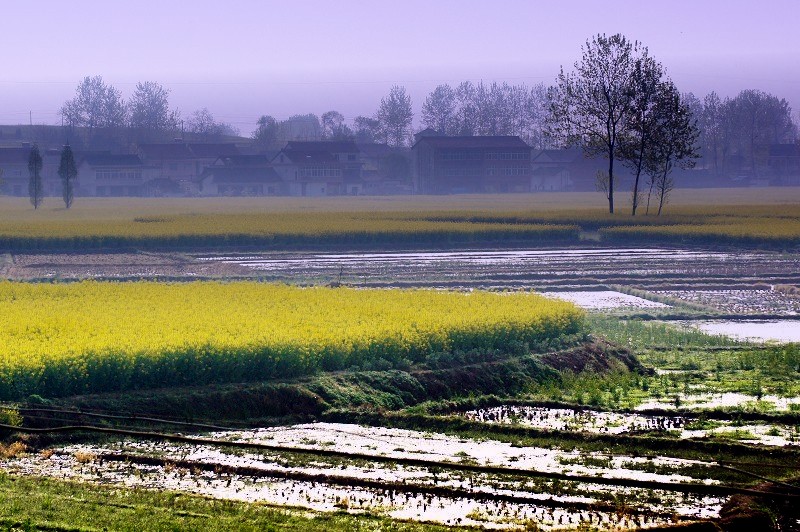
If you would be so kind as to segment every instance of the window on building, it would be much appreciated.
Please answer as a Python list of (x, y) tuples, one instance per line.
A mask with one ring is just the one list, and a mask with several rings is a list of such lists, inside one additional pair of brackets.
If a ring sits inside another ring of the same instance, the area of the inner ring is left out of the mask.
[(524, 160), (529, 158), (528, 154), (523, 151), (517, 152), (488, 152), (486, 158), (492, 160)]

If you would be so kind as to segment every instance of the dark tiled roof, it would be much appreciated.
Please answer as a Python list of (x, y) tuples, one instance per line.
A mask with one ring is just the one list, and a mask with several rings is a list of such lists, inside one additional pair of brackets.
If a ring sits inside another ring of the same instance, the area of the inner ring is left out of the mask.
[(224, 156), (220, 156), (220, 162), (226, 166), (267, 166), (269, 163), (269, 158), (263, 154), (257, 154), (253, 155), (244, 155)]
[(185, 143), (175, 143), (139, 144), (139, 149), (145, 159), (159, 160), (170, 159), (188, 159), (193, 158), (193, 153)]
[(84, 156), (83, 161), (91, 166), (123, 166), (127, 167), (136, 166), (142, 166), (142, 162), (138, 155), (124, 154), (118, 154), (102, 153), (100, 154), (88, 154)]
[(358, 143), (357, 146), (358, 150), (363, 154), (369, 157), (380, 157), (388, 155), (394, 153), (396, 150), (386, 144), (368, 143)]
[(280, 182), (281, 178), (272, 167), (231, 167), (224, 166), (220, 167), (210, 167), (205, 170), (201, 179), (204, 179), (210, 176), (215, 183), (222, 184), (253, 183), (265, 183)]
[(414, 145), (426, 144), (439, 149), (476, 148), (486, 148), (490, 149), (507, 148), (525, 148), (530, 149), (530, 146), (517, 136), (423, 136)]
[(289, 141), (283, 151), (285, 152), (294, 151), (320, 152), (325, 151), (332, 153), (340, 153), (351, 152), (356, 153), (359, 151), (354, 141)]
[(188, 145), (192, 153), (197, 157), (211, 158), (222, 157), (228, 157), (240, 155), (240, 152), (236, 145), (231, 143), (193, 143)]
[(333, 163), (338, 162), (335, 158), (333, 153), (326, 151), (292, 150), (282, 152), (291, 162), (300, 164), (305, 163)]

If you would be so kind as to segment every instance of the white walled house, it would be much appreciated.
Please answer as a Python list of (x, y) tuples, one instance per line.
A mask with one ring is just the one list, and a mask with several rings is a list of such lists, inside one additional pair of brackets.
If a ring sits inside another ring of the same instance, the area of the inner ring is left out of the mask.
[(158, 177), (158, 168), (150, 166), (145, 166), (137, 155), (117, 154), (102, 153), (85, 155), (81, 160), (78, 167), (78, 177), (74, 185), (77, 195), (94, 196), (139, 196), (148, 195), (147, 183)]

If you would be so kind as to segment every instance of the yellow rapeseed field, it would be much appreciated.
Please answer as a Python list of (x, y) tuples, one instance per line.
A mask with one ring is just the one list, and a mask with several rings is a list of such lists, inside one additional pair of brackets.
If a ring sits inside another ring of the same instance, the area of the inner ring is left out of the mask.
[(523, 242), (527, 245), (578, 242), (581, 229), (615, 241), (644, 238), (651, 241), (685, 239), (704, 241), (750, 242), (757, 241), (780, 245), (796, 243), (800, 237), (800, 186), (757, 189), (676, 190), (675, 199), (662, 216), (640, 214), (633, 218), (623, 203), (614, 215), (607, 214), (601, 195), (594, 193), (569, 193), (444, 196), (305, 198), (79, 198), (69, 211), (51, 198), (35, 212), (24, 198), (0, 198), (0, 251), (39, 249), (89, 249), (123, 247), (146, 248), (191, 248), (219, 246), (303, 247), (444, 244)]
[(34, 394), (54, 396), (78, 393), (258, 379), (365, 365), (381, 358), (393, 364), (404, 360), (419, 361), (434, 352), (476, 349), (502, 349), (525, 342), (535, 343), (581, 332), (583, 314), (573, 306), (529, 293), (449, 292), (426, 290), (390, 290), (312, 287), (305, 288), (249, 282), (202, 282), (178, 284), (150, 282), (118, 283), (88, 281), (74, 284), (33, 284), (0, 282), (0, 399), (12, 399)]
[(370, 244), (520, 240), (533, 241), (577, 241), (579, 228), (573, 225), (515, 223), (511, 224), (498, 221), (479, 222), (426, 219), (416, 215), (402, 216), (389, 216), (382, 213), (296, 213), (214, 213), (163, 214), (144, 216), (134, 216), (129, 219), (95, 219), (75, 218), (56, 221), (52, 219), (12, 221), (0, 224), (0, 249), (14, 250), (21, 249), (139, 247), (195, 247), (237, 245), (290, 245)]

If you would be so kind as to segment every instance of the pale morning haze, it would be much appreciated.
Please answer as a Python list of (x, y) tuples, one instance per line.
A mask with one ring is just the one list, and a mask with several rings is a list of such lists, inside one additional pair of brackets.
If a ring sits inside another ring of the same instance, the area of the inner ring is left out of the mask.
[(384, 532), (556, 531), (561, 532), (800, 532), (800, 0), (0, 0), (0, 445), (0, 530)]
[(83, 0), (68, 2), (46, 0), (34, 3), (10, 1), (3, 6), (4, 31), (0, 35), (5, 65), (0, 80), (0, 123), (60, 123), (59, 108), (85, 76), (100, 75), (127, 97), (139, 81), (155, 80), (171, 90), (171, 101), (185, 116), (201, 106), (248, 134), (262, 113), (285, 119), (292, 114), (338, 110), (348, 118), (372, 114), (392, 84), (405, 85), (417, 110), (428, 92), (440, 82), (505, 81), (517, 84), (552, 83), (561, 64), (569, 68), (580, 56), (581, 45), (594, 34), (620, 32), (647, 45), (682, 90), (702, 95), (712, 90), (731, 97), (744, 88), (762, 89), (787, 99), (796, 110), (800, 105), (800, 40), (797, 36), (800, 2), (789, 0), (756, 2), (744, 1), (597, 2), (591, 1), (477, 1), (335, 2), (306, 0), (285, 2), (199, 0), (191, 3), (152, 0), (110, 2)]

